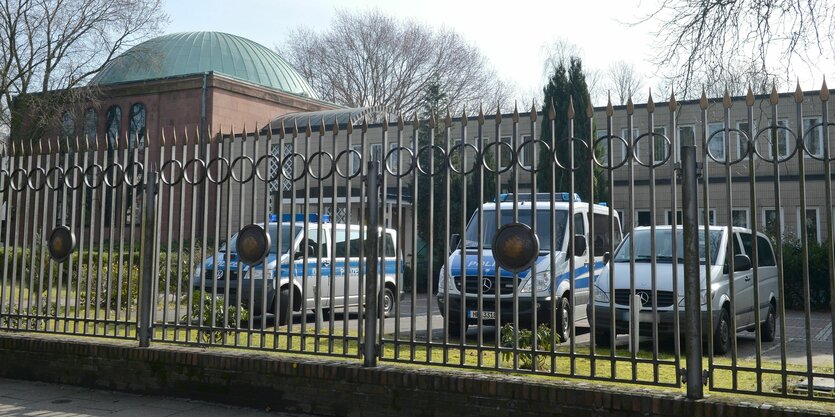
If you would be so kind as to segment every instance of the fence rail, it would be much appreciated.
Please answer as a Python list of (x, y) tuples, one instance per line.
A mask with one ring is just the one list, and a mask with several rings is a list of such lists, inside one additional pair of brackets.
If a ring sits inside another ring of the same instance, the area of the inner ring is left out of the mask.
[[(367, 367), (382, 361), (519, 372), (686, 388), (689, 396), (700, 399), (702, 382), (711, 390), (831, 401), (819, 388), (835, 378), (832, 293), (835, 283), (829, 90), (816, 94), (753, 96), (633, 106), (557, 111), (413, 119), (385, 113), (373, 123), (341, 124), (294, 115), (292, 126), (272, 125), (250, 132), (220, 132), (202, 137), (185, 130), (109, 146), (101, 141), (51, 140), (22, 144), (11, 139), (0, 169), (0, 217), (3, 221), (0, 299), (0, 329), (140, 340), (141, 345), (164, 342), (295, 352), (364, 359)], [(519, 255), (494, 237), (501, 225), (527, 224), (538, 247), (527, 265), (517, 270), (506, 266), (498, 255)]]

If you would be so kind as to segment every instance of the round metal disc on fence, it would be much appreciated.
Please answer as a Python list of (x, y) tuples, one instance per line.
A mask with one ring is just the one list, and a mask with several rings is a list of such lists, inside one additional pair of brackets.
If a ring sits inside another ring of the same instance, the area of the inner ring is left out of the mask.
[(69, 227), (65, 225), (62, 225), (55, 228), (51, 233), (48, 242), (48, 250), (52, 259), (57, 262), (62, 262), (69, 258), (75, 247), (76, 239)]
[(511, 223), (503, 226), (499, 229), (494, 238), (492, 244), (494, 258), (499, 266), (511, 272), (521, 272), (531, 267), (538, 257), (540, 245), (538, 236), (533, 231), (530, 226), (520, 223)]
[(250, 224), (241, 229), (238, 235), (236, 249), (239, 259), (246, 264), (251, 266), (259, 263), (264, 260), (268, 254), (271, 246), (271, 241), (270, 237), (266, 231), (262, 226), (255, 224)]

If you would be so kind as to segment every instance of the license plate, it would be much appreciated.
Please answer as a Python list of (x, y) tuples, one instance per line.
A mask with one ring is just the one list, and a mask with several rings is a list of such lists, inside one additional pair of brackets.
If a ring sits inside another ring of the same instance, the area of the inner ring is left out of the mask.
[[(496, 316), (494, 311), (482, 311), (481, 314), (481, 318), (487, 320), (495, 320)], [(479, 316), (479, 312), (475, 310), (468, 310), (468, 317), (471, 319), (477, 319)]]

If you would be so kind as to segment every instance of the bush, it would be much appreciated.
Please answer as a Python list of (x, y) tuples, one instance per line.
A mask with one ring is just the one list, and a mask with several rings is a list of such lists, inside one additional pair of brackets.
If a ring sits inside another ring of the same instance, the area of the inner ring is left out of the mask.
[[(558, 345), (559, 336), (553, 335), (551, 328), (546, 324), (540, 324), (537, 328), (535, 333), (528, 329), (519, 329), (518, 334), (518, 350), (532, 350), (534, 337), (536, 337), (537, 345), (537, 351), (550, 352), (552, 347), (551, 340), (556, 340)], [(519, 360), (519, 368), (524, 369), (533, 369), (532, 353), (503, 351), (502, 354), (502, 360), (509, 363), (516, 356)], [(512, 324), (505, 324), (501, 329), (501, 346), (507, 348), (514, 348), (514, 328)], [(550, 369), (550, 365), (547, 360), (549, 356), (543, 355), (536, 355), (537, 370), (544, 370)]]
[[(238, 324), (249, 320), (249, 313), (247, 309), (241, 306), (240, 311), (236, 306), (230, 305), (226, 306), (223, 297), (219, 296), (214, 298), (209, 294), (202, 294), (203, 308), (200, 308), (201, 296), (201, 291), (195, 291), (192, 295), (192, 311), (190, 319), (194, 323), (199, 323), (202, 318), (203, 326), (215, 326), (209, 329), (199, 329), (199, 335), (203, 342), (221, 342), (226, 335), (233, 333)], [(181, 319), (184, 321), (189, 321), (189, 317), (186, 315)], [(226, 320), (224, 323), (224, 315), (226, 315)]]
[[(804, 310), (805, 294), (803, 284), (803, 248), (800, 241), (796, 239), (790, 238), (783, 243), (783, 261), (784, 283), (783, 300), (787, 309)], [(810, 241), (807, 247), (808, 251), (808, 266), (810, 294), (809, 300), (812, 309), (828, 309), (831, 295), (829, 277), (829, 260), (827, 254), (828, 243), (820, 244), (816, 242)]]

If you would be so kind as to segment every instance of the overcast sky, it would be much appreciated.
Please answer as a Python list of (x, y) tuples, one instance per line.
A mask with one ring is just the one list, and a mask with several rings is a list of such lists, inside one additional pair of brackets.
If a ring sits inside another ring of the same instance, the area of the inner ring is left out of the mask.
[[(660, 82), (651, 76), (659, 71), (649, 63), (653, 53), (652, 25), (630, 25), (651, 10), (656, 0), (533, 1), (521, 0), (496, 2), (445, 0), (167, 0), (165, 7), (171, 21), (166, 32), (201, 31), (222, 31), (248, 38), (270, 48), (285, 43), (292, 29), (301, 26), (322, 30), (328, 25), (337, 9), (360, 10), (376, 8), (394, 16), (413, 19), (433, 26), (452, 28), (478, 46), (495, 68), (502, 79), (514, 82), (521, 97), (531, 97), (544, 86), (543, 64), (545, 57), (544, 47), (557, 39), (564, 39), (581, 46), (584, 67), (605, 70), (615, 61), (631, 62), (645, 78), (644, 90), (652, 87), (656, 92)], [(806, 74), (799, 74), (804, 89), (819, 88), (822, 76), (819, 70), (813, 69)], [(653, 95), (665, 97), (669, 91)]]

